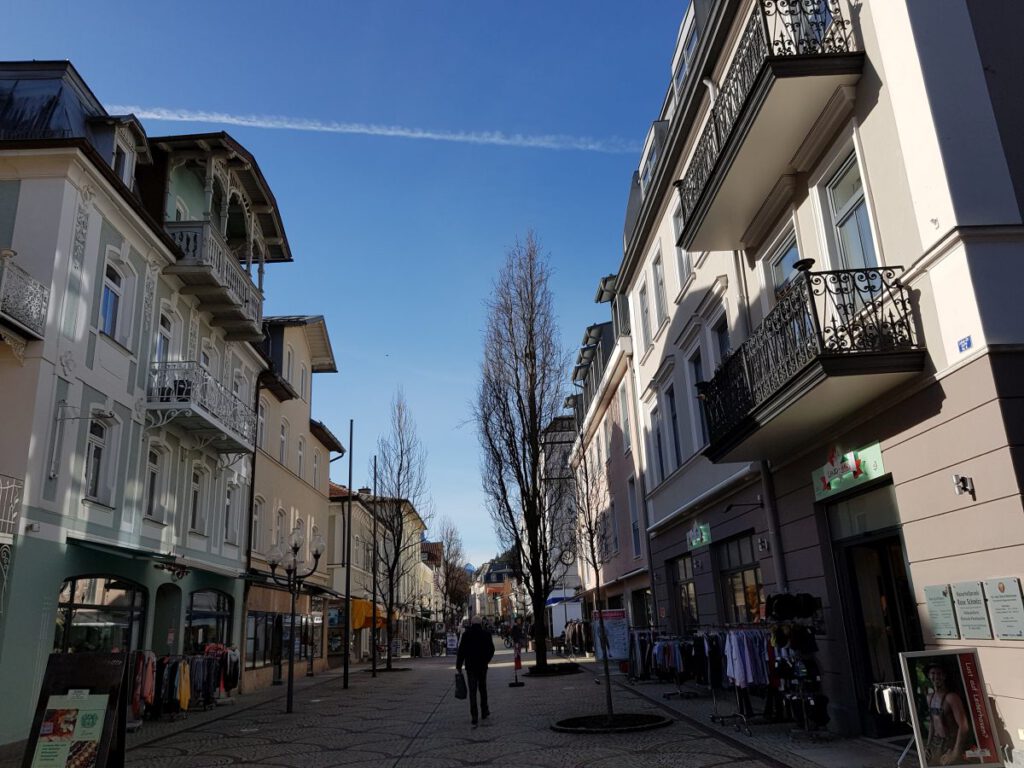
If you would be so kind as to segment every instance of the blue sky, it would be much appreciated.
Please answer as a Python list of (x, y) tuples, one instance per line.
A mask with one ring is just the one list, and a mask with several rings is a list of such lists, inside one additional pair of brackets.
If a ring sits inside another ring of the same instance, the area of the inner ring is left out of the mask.
[[(348, 419), (355, 418), (354, 485), (368, 484), (368, 465), (396, 388), (403, 387), (429, 454), (429, 480), (435, 511), (459, 522), (469, 558), (476, 565), (494, 554), (495, 542), (480, 487), (476, 433), (468, 418), (478, 375), (485, 301), (506, 249), (532, 228), (552, 258), (556, 302), (565, 345), (576, 347), (587, 324), (607, 319), (607, 306), (592, 303), (598, 278), (618, 268), (628, 184), (644, 137), (664, 98), (684, 0), (378, 0), (315, 2), (98, 3), (0, 0), (4, 59), (70, 59), (107, 108), (123, 105), (188, 120), (142, 119), (150, 136), (226, 129), (252, 151), (277, 197), (296, 262), (268, 269), (266, 314), (325, 314), (341, 372), (314, 380), (314, 411), (348, 444)], [(332, 465), (333, 480), (347, 482), (347, 458)]]

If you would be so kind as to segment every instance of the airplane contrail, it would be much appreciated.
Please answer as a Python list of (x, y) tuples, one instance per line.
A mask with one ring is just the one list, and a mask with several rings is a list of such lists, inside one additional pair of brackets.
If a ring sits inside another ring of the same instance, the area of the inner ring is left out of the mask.
[(137, 118), (173, 122), (200, 122), (278, 130), (290, 130), (397, 138), (512, 147), (596, 152), (610, 154), (639, 152), (638, 144), (620, 139), (602, 139), (554, 134), (548, 135), (509, 134), (499, 131), (454, 131), (432, 130), (391, 125), (326, 121), (297, 117), (266, 115), (243, 115), (212, 111), (126, 105), (111, 105), (108, 110), (113, 114), (134, 114)]

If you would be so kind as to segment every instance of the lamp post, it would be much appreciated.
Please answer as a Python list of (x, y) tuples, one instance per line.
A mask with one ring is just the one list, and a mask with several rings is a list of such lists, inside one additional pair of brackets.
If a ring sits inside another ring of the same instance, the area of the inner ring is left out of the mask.
[[(295, 617), (297, 596), (302, 587), (304, 580), (315, 573), (320, 558), (325, 549), (324, 538), (318, 534), (311, 543), (314, 561), (311, 569), (305, 573), (300, 573), (299, 567), (302, 562), (298, 557), (305, 541), (303, 531), (297, 527), (291, 534), (287, 553), (278, 542), (268, 554), (268, 561), (271, 571), (271, 577), (277, 583), (287, 588), (291, 598), (289, 644), (288, 654), (289, 664), (286, 712), (290, 714), (293, 710), (294, 655), (295, 649)], [(282, 564), (284, 569), (284, 578), (278, 576), (277, 569)]]

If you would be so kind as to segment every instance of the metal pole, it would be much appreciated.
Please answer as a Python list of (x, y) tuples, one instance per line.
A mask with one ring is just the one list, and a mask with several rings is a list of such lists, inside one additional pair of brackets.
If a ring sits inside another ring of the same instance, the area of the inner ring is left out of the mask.
[(349, 490), (346, 521), (346, 535), (344, 559), (346, 564), (345, 571), (345, 596), (346, 606), (345, 611), (343, 673), (343, 689), (348, 689), (351, 648), (351, 633), (352, 629), (351, 614), (351, 549), (352, 505), (353, 445), (354, 420), (350, 418), (349, 444), (348, 449), (349, 462), (348, 473), (348, 486)]
[(293, 710), (293, 688), (294, 666), (295, 628), (295, 623), (296, 601), (298, 585), (296, 578), (297, 574), (297, 562), (293, 552), (293, 570), (289, 575), (288, 585), (291, 596), (290, 629), (289, 644), (289, 664), (286, 712), (290, 714)]
[(371, 600), (372, 606), (371, 635), (372, 678), (377, 676), (377, 613), (376, 609), (377, 583), (377, 456), (373, 457), (373, 494), (372, 527), (373, 549)]

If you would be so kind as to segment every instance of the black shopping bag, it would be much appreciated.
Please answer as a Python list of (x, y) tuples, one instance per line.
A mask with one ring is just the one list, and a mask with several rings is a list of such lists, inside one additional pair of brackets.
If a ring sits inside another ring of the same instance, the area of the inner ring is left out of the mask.
[(466, 681), (464, 675), (460, 670), (455, 673), (455, 689), (454, 694), (457, 699), (466, 699), (468, 694)]

